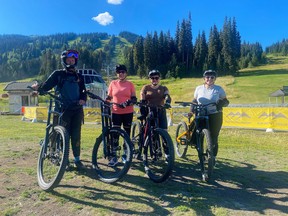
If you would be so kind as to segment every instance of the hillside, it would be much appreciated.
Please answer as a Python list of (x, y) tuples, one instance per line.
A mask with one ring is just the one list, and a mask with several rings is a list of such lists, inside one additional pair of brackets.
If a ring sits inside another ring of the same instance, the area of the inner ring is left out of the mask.
[(127, 32), (121, 32), (118, 36), (110, 35), (106, 33), (100, 33), (78, 34), (72, 33), (58, 34), (46, 36), (34, 36), (12, 35), (0, 35), (0, 81), (10, 81), (40, 75), (46, 77), (48, 73), (56, 68), (61, 67), (59, 57), (62, 51), (68, 49), (76, 49), (81, 53), (81, 57), (78, 62), (79, 67), (94, 68), (97, 72), (111, 64), (114, 65), (118, 62), (123, 62), (124, 54), (125, 49), (132, 46), (138, 36), (135, 34)]
[[(229, 99), (231, 104), (265, 104), (269, 103), (269, 94), (279, 89), (288, 84), (288, 57), (271, 56), (266, 57), (269, 59), (267, 65), (250, 68), (241, 70), (236, 77), (229, 76), (225, 76), (217, 78), (216, 84), (221, 85), (225, 90)], [(167, 79), (160, 81), (169, 88), (173, 101), (191, 101), (194, 93), (195, 87), (203, 82), (202, 78), (185, 78), (181, 79)], [(149, 80), (142, 80), (136, 77), (129, 77), (136, 85), (137, 92), (140, 92), (141, 87), (145, 84), (149, 82)], [(276, 103), (276, 98), (270, 98), (271, 103)], [(282, 101), (278, 97), (278, 102)]]
[[(224, 88), (226, 92), (231, 104), (269, 104), (269, 94), (287, 85), (288, 85), (288, 57), (278, 56), (268, 56), (268, 64), (263, 66), (254, 67), (240, 71), (237, 77), (227, 76), (219, 77), (216, 82)], [(169, 88), (173, 101), (191, 101), (196, 86), (202, 83), (202, 78), (185, 78), (181, 79), (167, 79), (161, 80), (161, 83)], [(141, 79), (136, 76), (130, 76), (127, 78), (135, 84), (137, 95), (139, 98), (139, 93), (143, 85), (149, 83), (149, 79)], [(0, 98), (0, 107), (7, 107), (8, 99)], [(3, 94), (3, 89), (7, 83), (0, 83), (0, 93)], [(270, 103), (277, 103), (276, 98), (270, 98)], [(278, 102), (282, 101), (278, 97)]]

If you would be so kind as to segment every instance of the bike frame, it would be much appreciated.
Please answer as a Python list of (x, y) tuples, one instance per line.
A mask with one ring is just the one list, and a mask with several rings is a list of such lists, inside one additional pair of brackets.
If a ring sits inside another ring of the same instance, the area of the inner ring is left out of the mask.
[[(145, 119), (139, 121), (143, 132), (141, 135), (140, 139), (141, 145), (141, 152), (144, 145), (144, 143), (149, 133), (149, 138), (152, 139), (153, 137), (153, 131), (157, 128), (158, 128), (159, 123), (158, 114), (159, 110), (164, 108), (160, 105), (161, 106), (149, 105), (141, 105), (148, 108), (148, 113)], [(152, 143), (154, 142), (150, 142), (148, 143)], [(141, 106), (140, 103), (139, 105)], [(156, 117), (155, 115), (156, 112)]]
[(99, 100), (100, 102), (101, 118), (102, 132), (103, 148), (104, 155), (105, 159), (108, 155), (107, 148), (107, 143), (109, 143), (110, 136), (107, 136), (107, 132), (113, 127), (112, 125), (111, 106), (113, 104), (120, 105), (116, 103), (108, 103), (100, 97), (92, 93), (88, 92), (87, 91), (87, 95), (91, 97), (93, 99)]
[[(203, 129), (210, 129), (209, 122), (209, 117), (206, 112), (205, 109), (206, 105), (197, 104), (195, 110), (195, 115), (194, 119), (195, 123), (195, 127), (194, 130), (196, 130), (196, 147), (199, 152), (200, 144), (200, 135)], [(192, 139), (191, 141), (192, 137), (193, 131), (190, 130), (191, 125), (193, 124), (193, 119), (191, 122), (191, 118), (188, 117), (188, 130), (179, 135), (176, 139), (178, 143), (179, 142), (180, 144), (181, 139), (183, 136), (187, 136), (188, 141), (189, 139), (189, 143), (191, 146)], [(204, 113), (202, 112), (205, 111)], [(209, 103), (208, 105), (210, 105)]]

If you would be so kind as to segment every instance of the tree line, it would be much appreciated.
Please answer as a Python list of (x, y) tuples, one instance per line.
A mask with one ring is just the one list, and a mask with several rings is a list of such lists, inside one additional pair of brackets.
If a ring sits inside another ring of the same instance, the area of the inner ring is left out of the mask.
[(60, 55), (63, 50), (70, 49), (77, 49), (80, 53), (80, 58), (78, 62), (78, 67), (92, 68), (99, 72), (118, 63), (126, 64), (130, 74), (142, 77), (147, 76), (147, 72), (152, 69), (158, 69), (162, 74), (163, 78), (174, 77), (192, 77), (201, 76), (202, 72), (207, 69), (215, 69), (220, 75), (236, 75), (238, 70), (244, 68), (254, 66), (265, 63), (266, 59), (260, 43), (249, 44), (245, 42), (241, 43), (241, 37), (237, 27), (235, 18), (225, 18), (221, 31), (215, 25), (211, 27), (208, 38), (204, 31), (198, 33), (193, 44), (192, 25), (190, 14), (187, 19), (183, 19), (182, 22), (177, 22), (175, 34), (173, 38), (168, 30), (168, 33), (161, 32), (147, 33), (145, 37), (130, 32), (124, 31), (117, 36), (104, 33), (91, 33), (83, 34), (67, 33), (44, 36), (0, 35), (0, 81), (8, 81), (25, 78), (39, 75), (40, 79), (45, 79), (54, 70), (62, 67), (60, 63)]
[(205, 70), (209, 69), (216, 70), (219, 75), (236, 75), (239, 69), (255, 66), (266, 63), (266, 58), (260, 43), (249, 44), (245, 42), (241, 43), (241, 37), (237, 27), (235, 18), (225, 18), (223, 28), (219, 31), (215, 24), (210, 30), (208, 40), (204, 31), (198, 33), (195, 40), (195, 44), (192, 43), (192, 26), (190, 14), (188, 19), (184, 19), (181, 23), (177, 23), (175, 38), (171, 37), (170, 32), (165, 33), (161, 32), (147, 33), (146, 37), (139, 37), (133, 46), (125, 56), (125, 63), (128, 65), (129, 73), (138, 75), (141, 77), (146, 76), (148, 71), (153, 69), (157, 69), (161, 72), (163, 77), (194, 77), (201, 76)]
[(287, 56), (288, 54), (288, 39), (283, 39), (283, 40), (279, 42), (279, 41), (266, 48), (266, 52), (272, 54)]

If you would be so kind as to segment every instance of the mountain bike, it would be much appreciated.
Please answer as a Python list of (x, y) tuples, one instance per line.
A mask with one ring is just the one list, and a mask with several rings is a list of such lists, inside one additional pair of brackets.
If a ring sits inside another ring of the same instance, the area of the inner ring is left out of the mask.
[[(50, 92), (42, 92), (41, 95), (49, 95), (50, 97), (48, 109), (48, 114), (44, 140), (43, 138), (40, 142), (41, 149), (38, 157), (37, 174), (37, 178), (40, 188), (46, 191), (49, 191), (56, 187), (60, 182), (65, 172), (67, 166), (69, 162), (69, 136), (67, 131), (61, 124), (61, 119), (65, 111), (61, 112), (54, 108), (57, 103), (60, 107), (62, 103), (60, 98), (54, 94)], [(28, 88), (34, 90), (32, 87), (28, 86)]]
[(160, 183), (164, 181), (169, 177), (172, 172), (174, 164), (174, 149), (172, 140), (170, 136), (166, 130), (159, 128), (158, 115), (159, 111), (165, 107), (160, 106), (138, 103), (136, 104), (140, 107), (145, 107), (149, 110), (146, 118), (140, 117), (137, 121), (133, 121), (131, 131), (132, 142), (134, 146), (134, 157), (144, 161), (143, 162), (144, 168), (146, 173), (151, 180), (156, 183)]
[(187, 152), (188, 146), (196, 149), (198, 153), (199, 162), (201, 168), (202, 178), (205, 182), (211, 180), (212, 175), (215, 162), (214, 151), (211, 137), (209, 127), (209, 117), (207, 114), (207, 108), (216, 104), (214, 103), (210, 103), (206, 105), (196, 104), (191, 103), (193, 102), (174, 102), (183, 106), (189, 106), (193, 104), (194, 108), (193, 107), (194, 119), (192, 116), (186, 115), (188, 122), (182, 121), (178, 124), (176, 131), (176, 142), (175, 146), (176, 150), (176, 153), (179, 157), (184, 158)]
[[(120, 105), (115, 103), (109, 103), (104, 100), (100, 97), (88, 91), (87, 94), (91, 99), (95, 99), (100, 101), (101, 116), (102, 132), (100, 136), (96, 140), (93, 148), (92, 155), (92, 167), (96, 172), (100, 180), (107, 183), (111, 183), (115, 182), (123, 177), (128, 171), (131, 165), (132, 161), (132, 143), (128, 134), (121, 128), (112, 126), (111, 105), (113, 104)], [(116, 165), (114, 166), (109, 166), (109, 161), (114, 157), (121, 161)]]

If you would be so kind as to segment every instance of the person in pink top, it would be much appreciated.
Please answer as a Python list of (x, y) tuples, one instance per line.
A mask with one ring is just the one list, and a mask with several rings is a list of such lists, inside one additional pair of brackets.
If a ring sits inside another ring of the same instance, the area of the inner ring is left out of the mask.
[[(112, 101), (120, 105), (113, 104), (112, 109), (112, 123), (114, 127), (121, 127), (123, 124), (123, 128), (130, 137), (131, 126), (133, 118), (133, 114), (134, 110), (133, 106), (137, 101), (134, 84), (127, 80), (127, 70), (125, 65), (118, 64), (116, 67), (116, 74), (118, 79), (111, 82), (108, 88), (108, 93), (106, 101), (110, 102)], [(116, 156), (110, 160), (108, 166), (115, 166), (118, 162)]]

